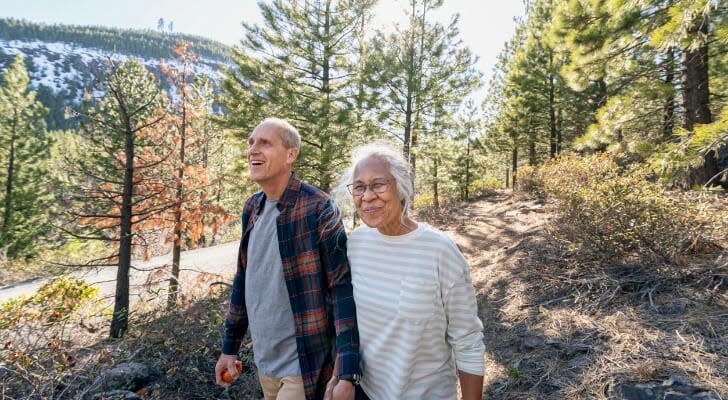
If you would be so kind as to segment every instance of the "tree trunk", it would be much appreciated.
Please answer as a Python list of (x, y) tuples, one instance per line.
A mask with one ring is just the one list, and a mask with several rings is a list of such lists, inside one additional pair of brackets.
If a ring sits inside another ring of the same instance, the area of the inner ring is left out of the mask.
[[(3, 246), (8, 245), (8, 232), (10, 228), (12, 215), (12, 199), (14, 179), (15, 147), (15, 126), (13, 126), (11, 135), (7, 166), (7, 176), (5, 192), (4, 207), (2, 226), (1, 227), (0, 240)], [(7, 249), (2, 250), (6, 251)]]
[(607, 85), (603, 78), (597, 80), (598, 90), (598, 95), (597, 100), (594, 111), (598, 110), (600, 108), (606, 104), (608, 97), (607, 89)]
[(668, 141), (674, 137), (673, 133), (674, 123), (675, 99), (675, 95), (672, 89), (674, 82), (675, 65), (674, 64), (674, 49), (669, 47), (665, 64), (665, 83), (670, 86), (671, 89), (665, 101), (663, 109), (663, 140)]
[(129, 299), (129, 275), (131, 260), (132, 236), (132, 215), (134, 160), (134, 132), (122, 104), (122, 115), (125, 125), (125, 167), (122, 197), (122, 204), (120, 212), (120, 233), (119, 256), (116, 283), (115, 302), (110, 331), (110, 337), (115, 338), (122, 338), (128, 327)]
[(511, 167), (512, 173), (512, 183), (511, 185), (514, 190), (516, 188), (515, 187), (517, 179), (516, 174), (517, 176), (517, 165), (518, 153), (518, 149), (515, 145), (512, 151), (512, 163)]
[(468, 132), (467, 145), (467, 151), (466, 155), (467, 155), (466, 159), (465, 182), (464, 200), (467, 201), (469, 200), (469, 188), (471, 177), (470, 165), (471, 159), (471, 144), (469, 136), (470, 132)]
[(529, 139), (528, 143), (529, 155), (529, 165), (531, 166), (535, 166), (537, 162), (535, 142), (536, 142), (536, 131), (532, 129), (531, 130), (528, 135)]
[(435, 156), (433, 160), (433, 167), (432, 171), (433, 177), (433, 202), (435, 209), (439, 209), (440, 205), (439, 198), (439, 178), (438, 174), (439, 166), (439, 157)]
[[(707, 124), (711, 122), (711, 115), (709, 104), (708, 46), (706, 42), (697, 48), (682, 48), (682, 60), (681, 79), (683, 103), (685, 114), (684, 128), (692, 133), (696, 124)], [(704, 184), (719, 172), (715, 152), (711, 150), (704, 155), (704, 163), (701, 167), (690, 170), (686, 178), (686, 187)], [(695, 21), (688, 33), (708, 35), (708, 17), (704, 15)]]
[[(550, 121), (549, 119), (550, 139), (550, 157), (553, 158), (557, 155), (557, 137), (555, 109), (555, 77), (552, 71), (549, 76), (549, 113)], [(553, 59), (553, 52), (549, 52), (549, 68), (552, 69)]]
[(181, 117), (179, 129), (180, 138), (179, 151), (179, 164), (176, 185), (174, 219), (173, 236), (172, 269), (168, 289), (168, 308), (172, 309), (177, 303), (179, 291), (179, 282), (182, 239), (182, 215), (184, 200), (184, 186), (186, 159), (186, 128), (187, 124), (186, 101), (186, 88), (188, 76), (188, 72), (185, 57), (185, 65), (183, 65), (181, 82), (176, 83), (179, 85), (181, 96), (180, 102), (181, 110)]
[(184, 194), (183, 191), (185, 156), (186, 137), (185, 133), (185, 113), (183, 104), (183, 109), (182, 126), (180, 130), (180, 165), (178, 169), (178, 173), (176, 185), (174, 218), (172, 264), (172, 269), (168, 289), (168, 307), (171, 308), (175, 306), (177, 302), (179, 290), (179, 281), (182, 239), (182, 224), (181, 220)]
[(404, 134), (403, 155), (405, 159), (409, 164), (410, 161), (411, 142), (412, 122), (412, 105), (412, 96), (409, 92), (406, 101), (405, 121)]
[(557, 154), (560, 154), (562, 151), (562, 111), (560, 107), (557, 111), (557, 116), (556, 120), (557, 128)]
[[(330, 131), (330, 122), (331, 118), (330, 114), (331, 92), (330, 83), (331, 66), (330, 47), (324, 43), (322, 65), (322, 82), (321, 91), (324, 97), (321, 120), (322, 126), (321, 130), (325, 137), (333, 138)], [(330, 168), (332, 157), (332, 151), (336, 145), (329, 139), (328, 143), (323, 143), (321, 155), (321, 165), (325, 168)], [(323, 25), (325, 41), (327, 43), (330, 32), (330, 3), (326, 1), (324, 25)], [(321, 175), (321, 189), (326, 192), (330, 192), (332, 184), (332, 178), (328, 170)]]

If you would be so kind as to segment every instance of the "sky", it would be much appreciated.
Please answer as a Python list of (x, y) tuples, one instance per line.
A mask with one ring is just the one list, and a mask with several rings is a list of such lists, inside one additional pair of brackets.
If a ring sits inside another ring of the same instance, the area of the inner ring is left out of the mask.
[[(262, 21), (256, 0), (0, 0), (0, 16), (17, 18), (35, 22), (106, 26), (122, 28), (156, 29), (158, 20), (173, 21), (173, 31), (207, 37), (229, 45), (236, 45), (242, 37), (243, 31), (240, 22), (258, 23)], [(435, 20), (445, 23), (456, 13), (460, 14), (459, 27), (463, 41), (479, 59), (476, 66), (484, 75), (485, 83), (489, 79), (498, 54), (515, 30), (514, 17), (524, 15), (524, 6), (522, 0), (445, 0), (443, 6), (432, 14)], [(397, 22), (404, 23), (406, 0), (380, 0), (375, 10), (374, 25), (385, 29)]]

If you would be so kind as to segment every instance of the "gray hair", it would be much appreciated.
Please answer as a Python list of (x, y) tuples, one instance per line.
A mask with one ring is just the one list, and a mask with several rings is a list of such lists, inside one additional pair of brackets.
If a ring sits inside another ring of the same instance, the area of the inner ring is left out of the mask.
[(268, 117), (261, 122), (256, 128), (263, 125), (270, 124), (278, 128), (278, 132), (282, 140), (285, 147), (289, 149), (294, 148), (300, 151), (301, 138), (297, 129), (292, 125), (283, 119), (272, 117)]
[(345, 187), (349, 184), (353, 183), (355, 169), (359, 163), (367, 159), (372, 158), (383, 162), (388, 168), (396, 183), (395, 185), (397, 194), (402, 197), (402, 218), (408, 215), (414, 198), (414, 190), (409, 167), (401, 152), (394, 148), (390, 143), (382, 141), (376, 142), (356, 147), (352, 152), (351, 165), (342, 175), (337, 192), (342, 193), (348, 193)]

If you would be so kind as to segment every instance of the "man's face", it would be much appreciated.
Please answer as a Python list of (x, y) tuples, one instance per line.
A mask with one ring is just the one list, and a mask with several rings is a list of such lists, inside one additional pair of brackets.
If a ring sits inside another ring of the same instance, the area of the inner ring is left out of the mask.
[(251, 180), (261, 185), (282, 180), (288, 181), (292, 165), (296, 158), (297, 152), (295, 148), (286, 149), (279, 131), (281, 129), (273, 124), (262, 124), (257, 127), (250, 136), (248, 141), (249, 147), (247, 155)]

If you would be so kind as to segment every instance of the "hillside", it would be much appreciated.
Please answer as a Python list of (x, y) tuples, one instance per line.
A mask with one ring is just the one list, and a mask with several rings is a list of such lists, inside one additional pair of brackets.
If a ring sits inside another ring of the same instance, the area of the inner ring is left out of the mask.
[[(679, 399), (718, 399), (727, 395), (728, 348), (724, 339), (728, 333), (727, 290), (717, 282), (728, 277), (728, 263), (711, 255), (675, 277), (638, 265), (590, 265), (560, 249), (550, 232), (559, 222), (552, 204), (500, 190), (475, 202), (454, 204), (438, 215), (422, 212), (417, 218), (445, 230), (458, 244), (471, 265), (480, 316), (485, 323), (486, 367), (484, 399), (661, 399), (660, 393), (686, 394)], [(188, 295), (183, 305), (172, 313), (164, 311), (164, 296), (155, 304), (153, 291), (147, 290), (148, 301), (133, 313), (132, 328), (122, 343), (105, 339), (107, 321), (80, 316), (66, 319), (48, 329), (27, 348), (21, 348), (23, 329), (5, 331), (1, 338), (11, 345), (0, 352), (14, 361), (9, 367), (14, 373), (0, 376), (8, 394), (69, 398), (82, 391), (98, 391), (99, 377), (123, 362), (152, 372), (125, 387), (153, 399), (229, 398), (234, 399), (258, 399), (259, 393), (249, 342), (240, 350), (245, 373), (227, 392), (215, 385), (212, 379), (222, 333), (221, 325), (229, 293), (220, 286), (213, 275), (182, 282)], [(56, 343), (62, 325), (76, 333), (56, 347), (45, 347), (45, 342)], [(21, 381), (35, 383), (18, 386), (16, 376), (27, 377)], [(33, 368), (15, 366), (19, 362), (30, 362)], [(42, 378), (32, 371), (45, 371)]]
[[(220, 64), (228, 64), (230, 48), (218, 42), (196, 36), (136, 30), (127, 30), (99, 27), (39, 24), (0, 17), (0, 69), (4, 69), (17, 54), (23, 54), (31, 77), (31, 87), (38, 92), (38, 97), (51, 111), (46, 120), (49, 129), (62, 129), (68, 127), (63, 115), (65, 106), (78, 103), (85, 90), (93, 91), (93, 78), (101, 73), (104, 61), (109, 57), (122, 61), (132, 57), (139, 59), (156, 77), (161, 77), (160, 60), (169, 59), (172, 47), (181, 41), (192, 42), (194, 51), (201, 57), (196, 68), (196, 73), (218, 81)], [(160, 79), (163, 86), (167, 83)]]
[[(728, 293), (722, 284), (728, 274), (728, 262), (719, 253), (697, 257), (689, 263), (690, 267), (678, 271), (637, 264), (604, 265), (573, 255), (561, 245), (553, 232), (560, 222), (553, 203), (544, 204), (528, 197), (503, 192), (431, 219), (454, 238), (470, 263), (481, 317), (485, 324), (486, 347), (485, 398), (500, 399), (663, 399), (718, 399), (727, 396), (728, 350), (725, 339), (728, 334)], [(661, 397), (670, 391), (674, 397)]]

